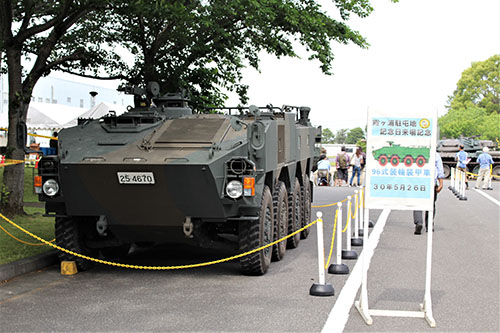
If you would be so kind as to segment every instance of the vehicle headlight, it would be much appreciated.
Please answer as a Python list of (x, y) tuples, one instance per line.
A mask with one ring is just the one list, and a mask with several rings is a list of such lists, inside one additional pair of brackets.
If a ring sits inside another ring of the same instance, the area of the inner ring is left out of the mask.
[(59, 190), (59, 186), (57, 182), (58, 181), (52, 180), (54, 179), (49, 179), (44, 183), (42, 188), (45, 195), (52, 197), (53, 196), (57, 194)]
[(243, 186), (241, 182), (236, 180), (232, 180), (234, 181), (230, 181), (227, 185), (226, 190), (227, 195), (232, 198), (235, 199), (241, 196), (243, 192)]

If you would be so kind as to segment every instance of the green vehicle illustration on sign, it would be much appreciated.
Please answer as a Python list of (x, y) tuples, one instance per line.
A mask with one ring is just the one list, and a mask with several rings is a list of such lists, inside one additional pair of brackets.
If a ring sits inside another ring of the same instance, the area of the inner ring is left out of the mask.
[(381, 148), (372, 151), (374, 157), (379, 163), (382, 166), (386, 166), (388, 162), (395, 167), (402, 163), (407, 167), (412, 166), (414, 162), (418, 167), (422, 167), (429, 162), (430, 153), (430, 149), (427, 147), (405, 147), (398, 144), (394, 144), (393, 141), (388, 141), (390, 146), (381, 147)]

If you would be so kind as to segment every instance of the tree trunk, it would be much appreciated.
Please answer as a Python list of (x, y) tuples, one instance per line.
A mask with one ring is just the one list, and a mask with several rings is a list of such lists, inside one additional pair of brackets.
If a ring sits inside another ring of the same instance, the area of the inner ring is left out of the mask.
[[(7, 157), (11, 159), (20, 160), (24, 160), (25, 156), (23, 144), (18, 143), (17, 136), (17, 126), (20, 121), (26, 121), (27, 112), (31, 94), (24, 92), (22, 88), (21, 61), (21, 51), (16, 49), (7, 49), (7, 55), (9, 90), (9, 121), (7, 151)], [(24, 184), (24, 163), (5, 167), (3, 180), (3, 184), (0, 194), (0, 207), (2, 212), (9, 215), (24, 214), (23, 206)]]

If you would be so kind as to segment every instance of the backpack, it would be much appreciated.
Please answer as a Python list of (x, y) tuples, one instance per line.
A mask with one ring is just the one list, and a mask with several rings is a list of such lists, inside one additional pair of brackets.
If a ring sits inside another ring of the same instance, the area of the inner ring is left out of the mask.
[(345, 153), (344, 154), (340, 154), (338, 158), (339, 168), (342, 169), (346, 169), (347, 167), (347, 159)]

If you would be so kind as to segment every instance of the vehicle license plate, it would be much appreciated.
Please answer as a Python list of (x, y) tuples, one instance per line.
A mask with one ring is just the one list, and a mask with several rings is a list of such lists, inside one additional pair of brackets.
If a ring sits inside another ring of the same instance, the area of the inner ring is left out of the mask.
[(154, 176), (152, 172), (117, 172), (118, 179), (120, 184), (155, 184), (155, 181)]

